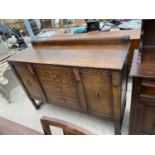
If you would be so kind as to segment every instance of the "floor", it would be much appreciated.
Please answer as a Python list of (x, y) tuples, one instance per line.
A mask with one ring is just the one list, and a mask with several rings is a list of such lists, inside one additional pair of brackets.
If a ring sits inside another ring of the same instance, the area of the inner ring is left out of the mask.
[[(50, 104), (46, 104), (42, 105), (41, 109), (37, 110), (34, 108), (23, 90), (19, 84), (18, 86), (14, 88), (11, 92), (11, 103), (8, 103), (6, 99), (0, 94), (0, 116), (4, 117), (10, 120), (17, 122), (26, 126), (34, 129), (43, 133), (40, 122), (40, 118), (44, 115), (62, 119), (71, 122), (87, 129), (92, 132), (96, 134), (111, 135), (115, 134), (114, 133), (113, 122), (99, 118), (96, 117), (91, 115), (73, 111), (60, 107)], [(132, 83), (130, 79), (128, 85), (127, 99), (127, 103), (124, 117), (122, 129), (122, 133), (123, 135), (127, 135), (128, 133), (130, 105), (131, 101), (131, 95)], [(56, 128), (52, 128), (53, 135), (54, 134), (61, 134), (60, 130)]]

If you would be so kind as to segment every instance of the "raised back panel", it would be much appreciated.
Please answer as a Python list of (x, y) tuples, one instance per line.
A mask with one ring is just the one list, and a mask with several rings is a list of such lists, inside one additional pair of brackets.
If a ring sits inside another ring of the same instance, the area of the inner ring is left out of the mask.
[(67, 38), (54, 39), (42, 40), (38, 41), (34, 41), (32, 44), (34, 48), (43, 47), (49, 46), (47, 47), (53, 46), (57, 46), (55, 45), (59, 46), (66, 45), (66, 46), (77, 45), (75, 46), (80, 45), (80, 46), (83, 45), (105, 45), (109, 44), (107, 45), (116, 44), (128, 44), (129, 42), (129, 36), (115, 37), (108, 37), (106, 38), (102, 36), (101, 37), (91, 38), (69, 38), (65, 37)]

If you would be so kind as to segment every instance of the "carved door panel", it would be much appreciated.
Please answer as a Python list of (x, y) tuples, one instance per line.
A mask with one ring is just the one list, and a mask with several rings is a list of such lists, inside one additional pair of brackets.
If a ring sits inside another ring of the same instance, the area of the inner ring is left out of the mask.
[(86, 98), (87, 105), (88, 111), (98, 114), (103, 114), (107, 116), (112, 116), (112, 82), (111, 77), (109, 73), (103, 70), (87, 69), (82, 69), (80, 70), (81, 74), (81, 77), (83, 85)]
[(135, 123), (136, 127), (135, 130), (137, 134), (155, 134), (155, 105), (152, 105), (148, 104), (145, 100), (145, 103), (138, 104), (137, 110), (136, 113), (136, 125)]
[(136, 122), (135, 124), (136, 128), (136, 132), (139, 134), (155, 134), (155, 80), (151, 79), (141, 79), (140, 88), (139, 98), (137, 106), (136, 115)]
[(65, 67), (60, 67), (49, 65), (35, 65), (35, 69), (38, 76), (42, 85), (48, 100), (50, 102), (73, 109), (80, 109), (79, 98), (78, 96), (77, 83), (74, 78), (74, 76), (71, 68)]
[(28, 92), (31, 97), (35, 99), (43, 99), (41, 100), (45, 101), (45, 97), (40, 85), (38, 82), (38, 81), (34, 73), (30, 64), (24, 63), (13, 63), (14, 66), (20, 78), (20, 79), (24, 85), (24, 86)]

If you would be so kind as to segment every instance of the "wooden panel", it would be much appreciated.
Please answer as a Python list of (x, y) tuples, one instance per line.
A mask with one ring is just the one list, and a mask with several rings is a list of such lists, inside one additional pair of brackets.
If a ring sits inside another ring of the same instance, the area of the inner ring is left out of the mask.
[(138, 134), (155, 134), (155, 105), (153, 106), (148, 105), (146, 101), (145, 103), (140, 103), (142, 104), (138, 106), (137, 110), (136, 114), (137, 112), (137, 118), (135, 132)]
[(57, 105), (61, 105), (61, 106), (76, 110), (80, 110), (81, 108), (78, 100), (76, 99), (78, 98), (73, 98), (67, 97), (62, 95), (60, 96), (50, 93), (46, 93), (46, 95), (48, 99), (49, 102)]
[(86, 97), (88, 111), (91, 111), (97, 113), (103, 113), (106, 115), (112, 116), (112, 90), (111, 77), (109, 73), (103, 70), (83, 69), (80, 70), (81, 74), (81, 77), (85, 93)]
[[(77, 85), (76, 81), (75, 81), (73, 73), (71, 68), (65, 67), (60, 67), (48, 65), (36, 65), (38, 64), (34, 65), (34, 68), (39, 78), (44, 90), (46, 94), (47, 98), (48, 101), (56, 104), (57, 103), (64, 106), (69, 107), (73, 109), (79, 109), (80, 107)], [(70, 98), (72, 99), (69, 99)]]
[(77, 97), (77, 94), (76, 83), (71, 84), (73, 85), (68, 84), (64, 84), (57, 82), (55, 82), (51, 81), (53, 82), (45, 81), (47, 82), (42, 82), (44, 90), (49, 93), (51, 93), (59, 95), (63, 94), (64, 96), (71, 97)]
[(155, 94), (154, 79), (147, 79), (143, 78), (143, 79), (138, 78), (134, 78), (134, 82), (132, 96), (132, 101), (130, 119), (130, 134), (155, 134)]
[(42, 64), (42, 65), (35, 64), (34, 67), (39, 77), (42, 82), (44, 81), (44, 82), (48, 81), (59, 82), (65, 84), (69, 84), (67, 83), (73, 84), (71, 83), (75, 82), (74, 76), (72, 72), (72, 69), (68, 67), (55, 66), (51, 65), (46, 65)]
[(151, 107), (147, 106), (149, 107), (146, 106), (144, 110), (143, 121), (142, 132), (151, 134), (155, 134), (155, 106), (153, 107)]
[(61, 33), (63, 35), (59, 35), (51, 36), (53, 37), (48, 40), (57, 39), (59, 39), (57, 40), (63, 39), (63, 40), (67, 38), (70, 39), (81, 39), (94, 38), (94, 39), (102, 37), (107, 38), (116, 38), (120, 37), (129, 36), (130, 38), (130, 40), (138, 40), (140, 39), (141, 31), (140, 29), (136, 30), (124, 30), (116, 31), (100, 32), (93, 32), (78, 34), (71, 35), (69, 34), (65, 34), (65, 36), (63, 32), (63, 34)]
[(44, 90), (42, 90), (37, 78), (36, 77), (31, 65), (26, 63), (13, 63), (15, 68), (18, 73), (19, 77), (20, 75), (20, 80), (22, 80), (22, 82), (26, 88), (26, 89), (31, 96), (34, 97), (36, 96), (37, 100), (39, 98), (45, 101), (46, 101), (43, 91)]
[(129, 133), (130, 134), (132, 135), (135, 134), (135, 130), (136, 118), (136, 114), (138, 102), (138, 100), (140, 92), (140, 79), (135, 77), (133, 78), (132, 87), (132, 94), (131, 103), (130, 114)]

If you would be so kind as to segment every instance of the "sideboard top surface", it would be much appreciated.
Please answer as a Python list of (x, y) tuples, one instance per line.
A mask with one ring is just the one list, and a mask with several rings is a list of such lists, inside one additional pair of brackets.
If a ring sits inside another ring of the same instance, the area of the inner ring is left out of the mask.
[[(50, 41), (50, 45), (41, 45), (30, 48), (24, 50), (20, 53), (11, 57), (8, 61), (21, 62), (33, 63), (44, 64), (48, 64), (66, 66), (84, 67), (99, 68), (110, 69), (121, 70), (122, 68), (128, 53), (130, 43), (125, 41), (125, 42), (121, 40), (122, 41), (111, 42), (107, 40), (102, 44), (103, 43), (98, 43), (98, 41), (97, 40), (95, 44), (90, 44), (90, 41), (89, 44), (87, 39), (87, 44), (78, 42), (78, 44), (72, 43), (70, 44), (66, 41), (65, 45), (60, 43), (56, 45), (54, 44), (58, 42), (56, 41), (53, 42), (53, 45)], [(99, 42), (101, 41), (102, 42), (100, 39)]]

